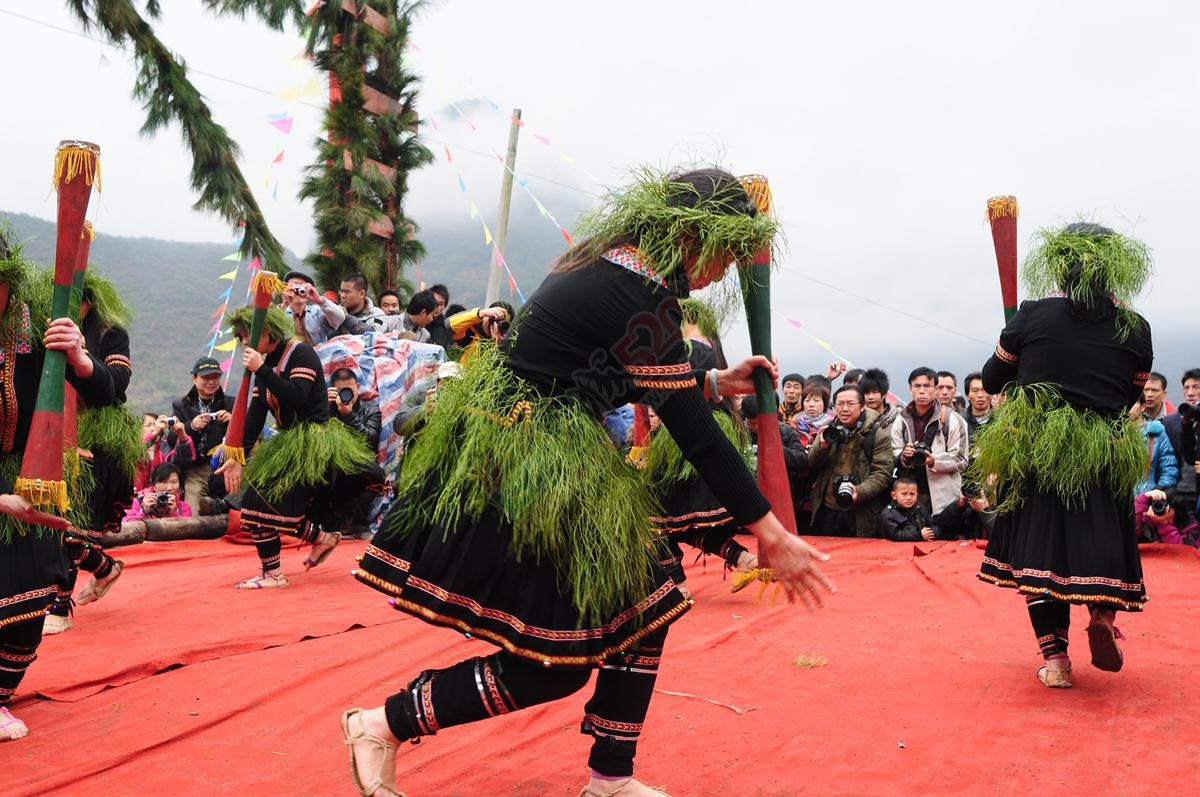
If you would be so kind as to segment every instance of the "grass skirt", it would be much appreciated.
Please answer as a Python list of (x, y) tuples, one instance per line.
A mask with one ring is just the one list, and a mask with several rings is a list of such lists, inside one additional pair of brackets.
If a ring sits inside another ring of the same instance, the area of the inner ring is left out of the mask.
[(80, 411), (78, 421), (78, 447), (92, 452), (103, 451), (108, 455), (115, 468), (132, 482), (138, 464), (146, 454), (146, 444), (142, 437), (141, 420), (132, 414), (124, 405), (99, 408), (87, 408)]
[(245, 479), (269, 502), (279, 501), (297, 487), (319, 487), (333, 483), (337, 475), (372, 471), (375, 459), (363, 436), (336, 419), (326, 423), (300, 423), (258, 444), (254, 449), (244, 472)]
[(573, 401), (543, 398), (511, 372), (491, 346), (473, 356), (460, 379), (444, 381), (426, 426), (411, 443), (400, 474), (397, 497), (382, 530), (364, 556), (355, 576), (392, 597), (396, 608), (489, 641), (517, 655), (552, 664), (597, 664), (683, 613), (690, 605), (656, 563), (658, 552), (649, 517), (659, 511), (642, 478), (609, 442), (599, 420)]
[(977, 436), (979, 453), (967, 477), (989, 486), (990, 498), (1000, 511), (978, 575), (982, 580), (1028, 594), (1044, 594), (1071, 603), (1102, 603), (1116, 609), (1139, 611), (1146, 600), (1133, 517), (1133, 491), (1144, 471), (1146, 453), (1139, 429), (1124, 414), (1114, 419), (1064, 404), (1052, 387), (1041, 385), (1016, 389)]

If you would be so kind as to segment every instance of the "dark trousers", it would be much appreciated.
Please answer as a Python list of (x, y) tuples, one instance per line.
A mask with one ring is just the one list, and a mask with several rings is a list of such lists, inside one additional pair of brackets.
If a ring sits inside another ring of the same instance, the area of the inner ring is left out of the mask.
[(103, 550), (99, 543), (94, 540), (69, 535), (64, 538), (63, 546), (68, 562), (67, 579), (58, 585), (58, 591), (49, 613), (62, 617), (69, 616), (72, 605), (72, 597), (80, 569), (92, 573), (98, 578), (103, 578), (111, 572), (116, 560)]
[(41, 640), (45, 616), (40, 614), (36, 618), (0, 627), (0, 707), (8, 707), (28, 668), (37, 659), (37, 649)]
[[(423, 671), (405, 690), (389, 697), (384, 706), (391, 732), (402, 741), (435, 734), (439, 729), (471, 722), (563, 698), (586, 686), (592, 670), (579, 667), (545, 667), (534, 661), (502, 651), (486, 657), (468, 659), (445, 669)], [(655, 684), (667, 626), (647, 635), (634, 649), (615, 656), (600, 667), (593, 695), (586, 705), (581, 731), (594, 737), (588, 766), (608, 777), (631, 777), (637, 745)]]
[(844, 536), (853, 537), (857, 536), (856, 519), (856, 513), (854, 508), (842, 509), (831, 509), (821, 504), (816, 511), (811, 534), (822, 536)]

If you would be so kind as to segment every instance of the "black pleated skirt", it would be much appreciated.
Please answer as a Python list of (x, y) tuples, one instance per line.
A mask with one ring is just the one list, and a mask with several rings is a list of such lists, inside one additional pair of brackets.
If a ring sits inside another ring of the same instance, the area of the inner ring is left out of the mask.
[(10, 544), (0, 543), (0, 627), (33, 619), (42, 615), (53, 601), (57, 592), (57, 585), (67, 578), (67, 564), (59, 531), (31, 530), (27, 534), (17, 534)]
[(979, 575), (982, 580), (1028, 594), (1047, 594), (1058, 600), (1073, 603), (1100, 603), (1119, 610), (1139, 611), (1147, 600), (1136, 538), (1132, 497), (1114, 496), (1110, 490), (1094, 486), (1080, 506), (1069, 507), (1055, 494), (1044, 492), (1031, 483), (1026, 486), (1023, 506), (999, 517), (989, 541)]
[[(495, 644), (506, 651), (547, 665), (594, 665), (633, 646), (645, 635), (673, 621), (691, 606), (656, 561), (656, 552), (647, 549), (646, 566), (650, 576), (650, 591), (598, 621), (586, 622), (571, 597), (569, 585), (561, 583), (555, 561), (528, 556), (518, 557), (511, 552), (511, 530), (495, 506), (489, 506), (477, 520), (464, 519), (450, 529), (431, 523), (402, 537), (388, 536), (385, 526), (361, 557), (355, 575), (358, 580), (390, 596), (394, 607), (436, 625), (447, 627)], [(398, 504), (391, 511), (406, 511)]]

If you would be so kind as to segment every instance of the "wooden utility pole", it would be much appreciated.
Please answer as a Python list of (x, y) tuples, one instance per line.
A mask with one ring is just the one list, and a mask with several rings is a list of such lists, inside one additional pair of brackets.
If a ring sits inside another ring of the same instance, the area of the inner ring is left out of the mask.
[(489, 274), (485, 305), (490, 305), (499, 299), (500, 269), (500, 254), (505, 250), (510, 205), (511, 205), (512, 186), (520, 125), (521, 109), (513, 109), (510, 131), (500, 198), (499, 211)]

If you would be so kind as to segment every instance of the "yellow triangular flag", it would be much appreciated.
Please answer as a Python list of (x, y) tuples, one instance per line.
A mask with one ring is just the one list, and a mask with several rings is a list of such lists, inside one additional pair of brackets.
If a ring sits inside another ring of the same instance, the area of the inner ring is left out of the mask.
[(300, 89), (296, 87), (292, 87), (275, 93), (277, 96), (289, 102), (295, 102), (300, 95)]
[(241, 253), (236, 252), (222, 258), (222, 261), (241, 261)]
[(230, 352), (234, 350), (238, 342), (236, 338), (232, 338), (228, 341), (214, 346), (215, 351)]
[(219, 276), (218, 279), (222, 279), (235, 280), (238, 270), (239, 269), (235, 269), (228, 272)]
[(485, 244), (491, 245), (493, 241), (492, 235), (489, 229), (485, 223), (484, 227), (485, 237)]
[(304, 97), (311, 96), (321, 96), (321, 86), (318, 78), (312, 77), (299, 89), (298, 96)]

